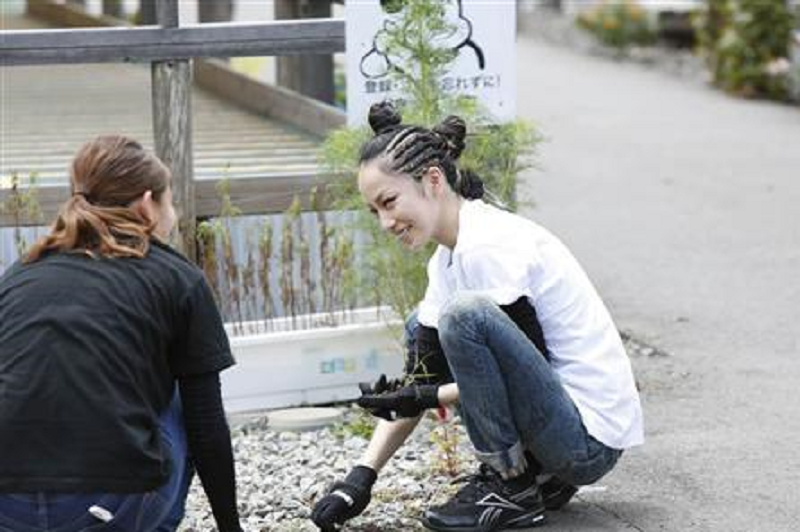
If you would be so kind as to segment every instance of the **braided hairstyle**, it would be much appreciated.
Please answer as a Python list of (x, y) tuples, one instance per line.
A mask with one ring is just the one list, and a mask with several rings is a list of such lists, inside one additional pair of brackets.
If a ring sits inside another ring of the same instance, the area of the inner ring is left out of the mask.
[(481, 199), (484, 195), (484, 183), (474, 172), (457, 169), (456, 162), (465, 147), (466, 127), (465, 122), (457, 116), (449, 116), (431, 129), (412, 125), (404, 125), (400, 114), (390, 102), (385, 101), (371, 105), (368, 117), (369, 123), (375, 135), (362, 146), (359, 163), (363, 165), (379, 159), (382, 169), (388, 173), (405, 174), (419, 182), (426, 171), (433, 166), (439, 167), (443, 172), (450, 187), (460, 196), (466, 199)]

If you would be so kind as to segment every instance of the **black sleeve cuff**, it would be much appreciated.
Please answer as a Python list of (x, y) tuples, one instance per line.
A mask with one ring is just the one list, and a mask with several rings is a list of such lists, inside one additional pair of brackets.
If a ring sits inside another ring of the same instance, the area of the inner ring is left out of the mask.
[(371, 488), (377, 479), (377, 472), (373, 469), (367, 466), (361, 465), (357, 465), (349, 472), (345, 479), (345, 482), (363, 487), (371, 490)]

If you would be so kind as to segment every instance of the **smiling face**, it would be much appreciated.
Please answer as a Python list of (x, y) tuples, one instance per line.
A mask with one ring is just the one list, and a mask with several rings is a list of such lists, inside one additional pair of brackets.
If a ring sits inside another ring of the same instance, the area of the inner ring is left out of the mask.
[(377, 159), (362, 165), (359, 173), (358, 182), (361, 194), (372, 212), (378, 217), (383, 229), (396, 236), (400, 243), (410, 249), (419, 249), (432, 239), (439, 241), (438, 236), (440, 232), (440, 205), (436, 198), (436, 189), (438, 185), (430, 179), (430, 169), (419, 183), (407, 176), (390, 174), (382, 170)]

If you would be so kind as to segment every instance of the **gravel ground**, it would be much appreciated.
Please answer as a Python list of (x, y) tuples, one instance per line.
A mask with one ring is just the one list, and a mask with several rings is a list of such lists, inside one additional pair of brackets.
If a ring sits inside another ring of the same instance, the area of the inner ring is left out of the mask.
[[(301, 433), (272, 431), (268, 426), (267, 416), (232, 419), (232, 434), (237, 467), (239, 507), (246, 532), (296, 532), (317, 530), (308, 518), (312, 507), (332, 482), (343, 477), (363, 452), (367, 444), (363, 429), (373, 424), (371, 418), (359, 409), (344, 405), (344, 422), (329, 428)], [(348, 522), (347, 530), (355, 532), (383, 532), (425, 530), (417, 519), (428, 505), (443, 501), (459, 487), (452, 484), (454, 477), (471, 472), (476, 466), (471, 454), (469, 441), (457, 417), (443, 421), (430, 412), (409, 439), (382, 471), (374, 489), (372, 502), (363, 515)], [(186, 516), (179, 532), (209, 532), (215, 530), (210, 508), (196, 478), (189, 495)], [(669, 354), (624, 332), (622, 337), (635, 366), (646, 359), (669, 359)], [(448, 454), (446, 448), (456, 449)]]
[[(239, 506), (244, 528), (247, 532), (261, 531), (280, 532), (317, 530), (308, 518), (312, 507), (334, 480), (341, 479), (362, 454), (368, 441), (357, 433), (358, 428), (372, 423), (367, 415), (354, 408), (345, 407), (344, 423), (329, 428), (302, 433), (276, 432), (269, 429), (265, 418), (249, 422), (233, 430), (234, 450), (237, 462)], [(424, 530), (416, 519), (430, 499), (446, 497), (452, 477), (444, 471), (447, 461), (441, 455), (442, 445), (435, 442), (444, 435), (457, 444), (457, 451), (451, 455), (462, 464), (458, 471), (466, 471), (471, 464), (467, 438), (456, 418), (442, 422), (432, 413), (425, 417), (410, 439), (398, 452), (382, 472), (373, 491), (372, 503), (362, 516), (349, 522), (348, 530), (365, 531)], [(214, 531), (213, 519), (201, 488), (195, 479), (187, 505), (187, 515), (181, 528), (183, 532)]]

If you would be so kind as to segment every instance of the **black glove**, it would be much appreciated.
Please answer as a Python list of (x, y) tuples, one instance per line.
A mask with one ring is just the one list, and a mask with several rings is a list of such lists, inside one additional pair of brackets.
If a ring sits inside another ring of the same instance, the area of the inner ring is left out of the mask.
[[(384, 373), (378, 379), (373, 386), (369, 383), (358, 383), (362, 397), (374, 395), (378, 395), (394, 391), (402, 387), (401, 381), (394, 379), (388, 381)], [(374, 416), (382, 418), (391, 421), (394, 417), (390, 409), (384, 408), (368, 408), (360, 405), (367, 410)]]
[(386, 382), (386, 376), (382, 375), (373, 387), (364, 384), (360, 384), (362, 395), (356, 403), (360, 406), (368, 410), (374, 415), (390, 421), (400, 418), (409, 418), (419, 416), (424, 410), (440, 406), (438, 398), (438, 384), (411, 384), (403, 387), (395, 381)]
[(377, 478), (377, 473), (372, 468), (360, 465), (354, 467), (345, 478), (344, 481), (335, 482), (324, 497), (317, 502), (312, 511), (311, 518), (315, 525), (319, 527), (322, 532), (334, 532), (346, 521), (361, 514), (370, 502), (372, 487)]

